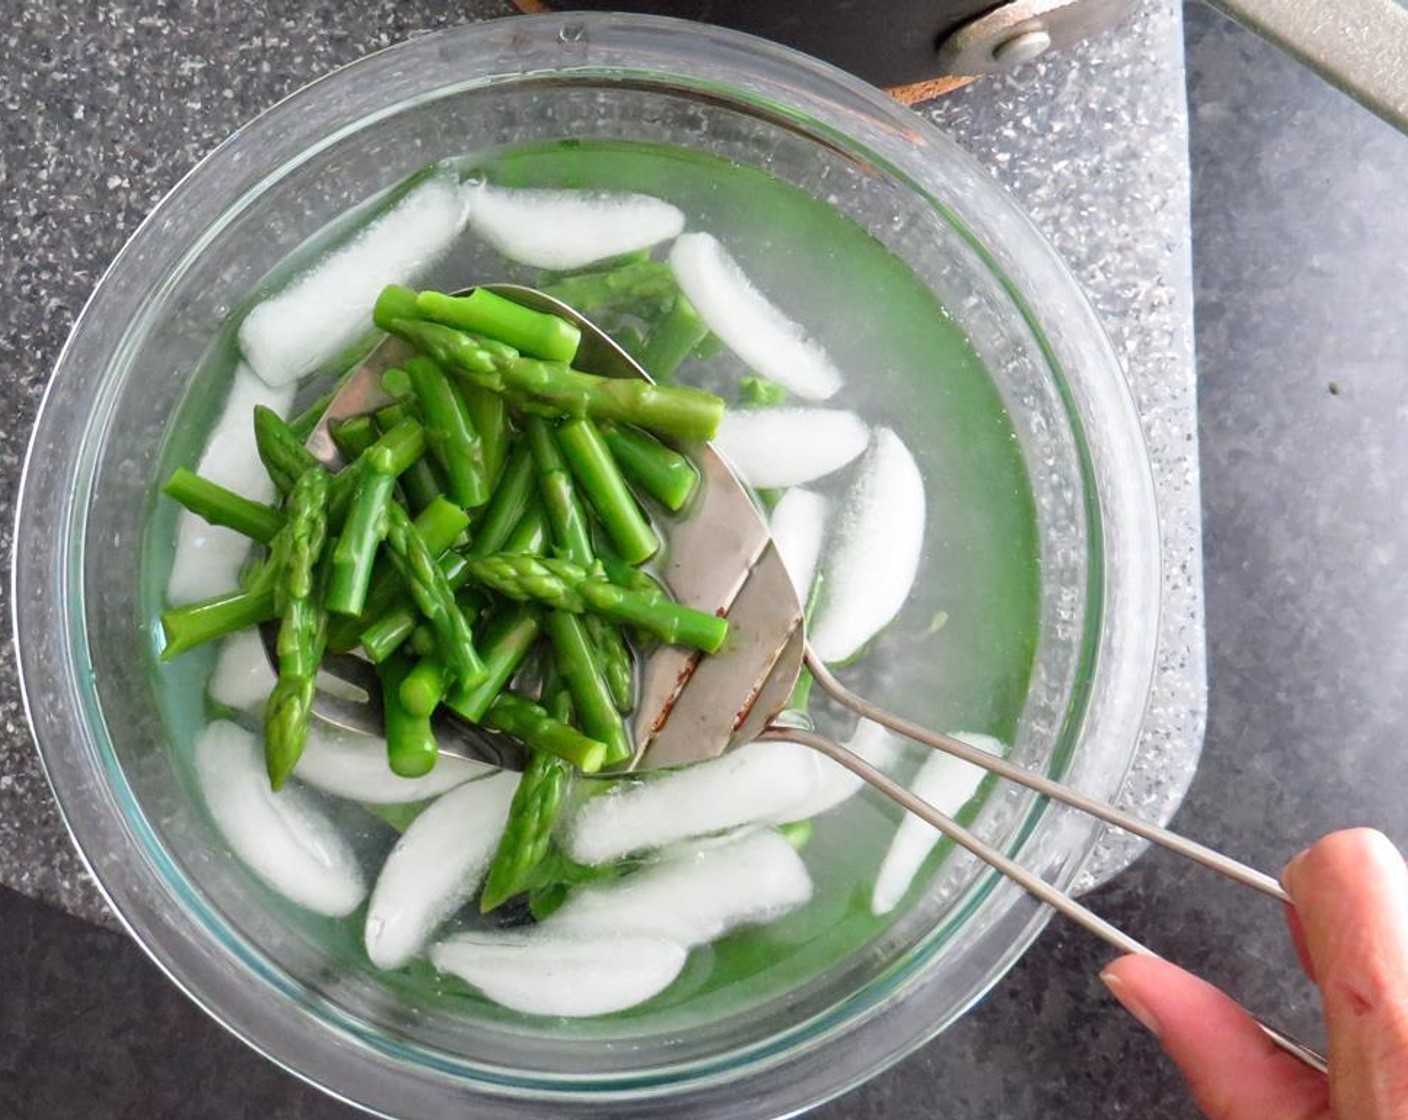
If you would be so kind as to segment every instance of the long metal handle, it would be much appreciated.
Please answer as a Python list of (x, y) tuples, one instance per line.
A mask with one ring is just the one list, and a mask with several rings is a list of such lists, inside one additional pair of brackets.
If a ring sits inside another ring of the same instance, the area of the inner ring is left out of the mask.
[(1282, 902), (1290, 904), (1291, 899), (1277, 879), (1213, 849), (1171, 831), (1141, 819), (1044, 776), (1026, 770), (953, 737), (935, 731), (887, 711), (844, 687), (808, 645), (804, 659), (817, 684), (837, 701), (864, 718), (883, 725), (908, 738), (957, 757), (1148, 840)]
[[(796, 742), (817, 750), (850, 770), (867, 783), (1044, 902), (1124, 953), (1157, 956), (1152, 950), (991, 846), (864, 760), (828, 738), (803, 729), (775, 728), (764, 732), (759, 738)], [(1278, 1046), (1312, 1068), (1324, 1073), (1329, 1072), (1325, 1058), (1312, 1048), (1254, 1015), (1264, 1033)]]
[(1210, 4), (1255, 33), (1271, 41), (1400, 130), (1408, 132), (1408, 12), (1392, 0), (1209, 0)]

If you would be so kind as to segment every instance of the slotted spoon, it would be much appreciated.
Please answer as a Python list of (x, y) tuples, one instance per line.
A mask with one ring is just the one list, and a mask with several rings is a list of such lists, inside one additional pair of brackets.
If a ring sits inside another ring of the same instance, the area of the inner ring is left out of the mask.
[[(679, 602), (727, 617), (731, 629), (724, 649), (708, 657), (673, 646), (659, 646), (643, 663), (634, 729), (637, 751), (632, 767), (643, 770), (700, 761), (757, 739), (793, 741), (821, 752), (1052, 907), (1123, 952), (1154, 956), (1153, 951), (1014, 861), (844, 747), (808, 728), (777, 724), (804, 665), (824, 692), (849, 710), (924, 745), (945, 752), (1142, 837), (1286, 904), (1292, 901), (1276, 879), (1230, 857), (1064, 785), (878, 707), (844, 687), (807, 643), (802, 605), (758, 508), (724, 459), (708, 445), (686, 448), (702, 475), (698, 494), (684, 514), (659, 525), (664, 543), (658, 575)], [(328, 432), (328, 422), (375, 410), (390, 401), (380, 387), (381, 372), (411, 356), (404, 342), (388, 338), (349, 377), (308, 439), (308, 449), (327, 467), (341, 466), (341, 457)], [(648, 374), (602, 330), (568, 306), (536, 289), (495, 283), (484, 288), (531, 308), (557, 315), (579, 326), (583, 338), (574, 365), (597, 375), (649, 379)], [(380, 687), (371, 665), (353, 655), (326, 658), (322, 667), (362, 694), (361, 700), (320, 690), (313, 712), (324, 721), (355, 731), (381, 734)], [(437, 716), (437, 732), (444, 752), (519, 770), (525, 752), (515, 741), (447, 714)], [(1327, 1062), (1318, 1052), (1258, 1018), (1260, 1026), (1276, 1045), (1323, 1073)], [(275, 628), (265, 624), (265, 646), (269, 649)]]

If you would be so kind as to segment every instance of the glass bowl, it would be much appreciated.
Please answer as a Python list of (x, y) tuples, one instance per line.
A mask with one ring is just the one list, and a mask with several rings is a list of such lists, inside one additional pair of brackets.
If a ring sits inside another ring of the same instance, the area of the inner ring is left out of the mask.
[[(333, 220), (430, 162), (476, 151), (569, 138), (644, 141), (707, 152), (789, 183), (834, 208), (905, 264), (954, 318), (1000, 396), (1027, 471), (1040, 576), (1030, 678), (1011, 737), (1013, 757), (1103, 798), (1113, 796), (1132, 758), (1153, 671), (1160, 557), (1151, 473), (1134, 409), (1115, 356), (1070, 275), (1022, 213), (958, 147), (873, 88), (801, 54), (736, 33), (642, 16), (576, 15), (518, 18), (434, 33), (371, 56), (308, 86), (242, 129), (195, 168), (143, 223), (94, 292), (56, 366), (27, 459), (16, 534), (14, 602), (20, 667), (35, 738), (70, 831), (113, 909), (171, 980), (240, 1038), (299, 1076), (354, 1104), (387, 1116), (428, 1119), (468, 1105), (482, 1118), (537, 1116), (784, 1116), (869, 1078), (944, 1028), (987, 991), (1041, 930), (1045, 912), (984, 867), (950, 853), (921, 897), (863, 943), (752, 998), (724, 999), (669, 1015), (544, 1023), (447, 1004), (368, 966), (346, 928), (288, 912), (230, 857), (197, 802), (153, 686), (151, 521), (159, 479), (182, 450), (170, 418), (218, 391), (191, 376), (240, 303), (277, 262)], [(1094, 825), (1017, 790), (991, 790), (972, 826), (1062, 887), (1073, 881), (1097, 838)], [(878, 698), (921, 717), (930, 714), (922, 660), (873, 683)]]

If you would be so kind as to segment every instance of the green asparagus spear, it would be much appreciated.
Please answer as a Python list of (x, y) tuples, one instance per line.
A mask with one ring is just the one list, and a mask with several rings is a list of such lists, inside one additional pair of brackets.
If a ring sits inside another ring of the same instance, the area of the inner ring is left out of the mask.
[(386, 612), (365, 630), (361, 639), (362, 648), (370, 660), (378, 664), (384, 661), (410, 639), (418, 623), (419, 616), (411, 607), (402, 606)]
[[(419, 613), (410, 604), (394, 602), (388, 609), (375, 616), (375, 620), (367, 625), (360, 637), (360, 643), (370, 659), (379, 664), (413, 634), (420, 619)], [(437, 562), (451, 591), (458, 591), (468, 578), (468, 574), (465, 557), (455, 552), (445, 552)], [(477, 615), (479, 607), (467, 608), (465, 594), (455, 596), (468, 622), (472, 613)], [(397, 594), (404, 593), (404, 584), (397, 575), (396, 580)], [(374, 617), (369, 610), (365, 617)]]
[(503, 553), (467, 561), (470, 579), (500, 594), (521, 601), (537, 601), (555, 608), (576, 613), (591, 611), (628, 626), (637, 627), (668, 643), (685, 645), (710, 653), (717, 652), (729, 632), (726, 620), (676, 603), (661, 592), (623, 588), (593, 577), (581, 567), (561, 559)]
[(284, 573), (289, 549), (289, 533), (286, 526), (271, 539), (268, 555), (243, 578), (241, 590), (169, 610), (161, 615), (164, 637), (163, 660), (167, 660), (206, 642), (278, 617), (279, 613), (276, 588)]
[(329, 435), (342, 454), (345, 461), (349, 463), (355, 460), (377, 440), (379, 434), (371, 417), (365, 414), (360, 414), (331, 421), (328, 427)]
[[(405, 584), (391, 560), (383, 556), (374, 567), (362, 611), (358, 617), (343, 617), (330, 620), (328, 646), (333, 652), (346, 652), (357, 645), (363, 632), (376, 620), (398, 605), (405, 595)], [(431, 503), (415, 518), (415, 525), (432, 554), (441, 557), (443, 570), (443, 555), (463, 532), (468, 522), (466, 512), (442, 496)]]
[(695, 357), (702, 361), (706, 361), (716, 356), (726, 348), (726, 343), (716, 334), (710, 333), (705, 336), (694, 350)]
[(425, 358), (417, 358), (407, 363), (406, 368), (424, 418), (427, 444), (445, 476), (449, 497), (462, 506), (473, 509), (488, 499), (488, 479), (486, 474), (483, 443), (474, 427), (459, 387), (452, 383), (435, 363)]
[(477, 524), (469, 554), (473, 556), (487, 555), (500, 549), (528, 507), (536, 485), (535, 469), (530, 449), (521, 442), (512, 453), (481, 520)]
[(288, 421), (289, 428), (299, 443), (306, 441), (341, 388), (345, 378), (343, 378), (332, 388), (317, 398), (302, 412)]
[(398, 834), (404, 834), (409, 827), (430, 804), (429, 800), (399, 804), (383, 805), (364, 802), (359, 803), (361, 808), (380, 821), (388, 825)]
[(639, 357), (645, 346), (646, 341), (644, 333), (634, 324), (626, 324), (609, 330), (610, 336), (623, 351), (634, 360), (639, 362)]
[(538, 502), (533, 500), (503, 545), (501, 552), (511, 554), (543, 555), (547, 552), (549, 540), (549, 528), (546, 516)]
[(475, 648), (469, 625), (432, 553), (403, 508), (394, 502), (389, 505), (387, 542), (395, 565), (405, 581), (418, 608), (434, 631), (446, 667), (460, 684), (470, 686), (484, 678), (486, 671)]
[(686, 358), (693, 352), (709, 331), (693, 305), (684, 294), (680, 293), (675, 298), (668, 313), (651, 328), (645, 345), (638, 358), (639, 364), (658, 381), (669, 381)]
[[(622, 558), (629, 564), (640, 565), (659, 550), (659, 540), (640, 508), (596, 424), (588, 418), (574, 418), (559, 425), (556, 433), (557, 441), (577, 483), (608, 533)], [(568, 558), (589, 567), (590, 559), (585, 562), (569, 551)], [(589, 538), (586, 555), (590, 556)]]
[(529, 416), (524, 421), (526, 435), (538, 477), (538, 490), (557, 550), (569, 559), (584, 567), (590, 567), (594, 558), (586, 512), (577, 495), (561, 449), (554, 437), (551, 425), (543, 417)]
[(428, 624), (420, 623), (414, 629), (407, 644), (408, 650), (418, 658), (424, 658), (438, 656), (438, 646), (434, 632)]
[[(815, 678), (805, 663), (801, 668), (783, 711), (797, 713), (809, 720), (810, 697), (815, 685)], [(819, 575), (815, 579), (804, 607), (803, 618), (809, 626), (818, 605), (827, 592), (825, 575)]]
[(544, 703), (545, 709), (551, 717), (564, 723), (571, 724), (575, 722), (575, 710), (570, 691), (565, 684), (559, 684), (549, 690), (545, 690)]
[(362, 458), (346, 467), (331, 478), (329, 486), (328, 518), (330, 526), (335, 530), (341, 527), (347, 511), (361, 478), (361, 463), (370, 455), (385, 456), (385, 465), (387, 472), (397, 477), (423, 456), (426, 448), (424, 431), (418, 421), (408, 418), (387, 431), (364, 453)]
[(373, 307), (373, 320), (375, 325), (383, 330), (387, 329), (387, 324), (396, 319), (415, 319), (422, 316), (417, 304), (417, 294), (414, 290), (401, 285), (391, 284), (382, 289)]
[(608, 580), (615, 585), (629, 589), (668, 596), (662, 584), (646, 572), (627, 564), (607, 548), (599, 544), (597, 551), (598, 562), (604, 571)]
[(380, 432), (384, 433), (406, 419), (414, 419), (419, 423), (421, 419), (418, 406), (412, 396), (408, 395), (405, 399), (396, 399), (392, 403), (379, 408), (372, 414)]
[(401, 681), (398, 693), (402, 706), (413, 716), (429, 718), (439, 705), (445, 693), (446, 679), (444, 667), (437, 656), (427, 656), (420, 659)]
[(778, 830), (793, 848), (798, 851), (803, 850), (810, 840), (814, 829), (814, 824), (812, 820), (807, 819), (785, 823), (778, 826)]
[(479, 722), (493, 702), (508, 684), (530, 651), (539, 634), (541, 623), (538, 611), (516, 603), (497, 615), (483, 634), (481, 657), (486, 668), (486, 676), (478, 683), (468, 687), (454, 686), (445, 698), (446, 705), (471, 722)]
[(541, 290), (564, 279), (586, 274), (592, 274), (617, 270), (627, 265), (650, 260), (652, 255), (650, 248), (642, 248), (628, 251), (578, 267), (559, 269), (541, 269), (537, 275), (536, 287)]
[(582, 333), (576, 326), (555, 315), (531, 309), (484, 288), (477, 288), (466, 297), (455, 297), (433, 291), (423, 291), (415, 298), (419, 316), (445, 325), (499, 340), (530, 356), (554, 361), (571, 362), (576, 355)]
[(413, 397), (413, 389), (410, 376), (404, 368), (392, 367), (383, 372), (381, 378), (381, 387), (387, 395), (399, 401), (405, 400)]
[(564, 716), (558, 714), (557, 696), (566, 692), (566, 685), (559, 671), (557, 658), (553, 652), (550, 642), (545, 642), (536, 649), (536, 677), (538, 684), (538, 702), (553, 717), (569, 723), (573, 722), (572, 715)]
[(402, 685), (412, 671), (413, 663), (407, 658), (397, 655), (380, 665), (377, 670), (382, 684), (383, 713), (389, 766), (392, 771), (401, 777), (412, 778), (423, 776), (433, 768), (439, 751), (428, 716), (412, 714), (401, 701)]
[(642, 380), (601, 377), (576, 370), (566, 364), (523, 357), (505, 346), (437, 324), (397, 318), (387, 328), (471, 384), (512, 395), (523, 407), (554, 414), (619, 420), (688, 442), (712, 439), (722, 417), (723, 401), (714, 395), (692, 388), (657, 386)]
[(545, 627), (553, 647), (558, 671), (570, 690), (577, 717), (588, 735), (607, 745), (606, 764), (624, 761), (633, 755), (630, 739), (620, 714), (615, 708), (610, 690), (582, 621), (577, 615), (561, 610), (553, 610), (545, 618)]
[(585, 612), (586, 606), (578, 585), (589, 577), (586, 570), (568, 561), (548, 557), (505, 554), (500, 553), (489, 557), (468, 559), (466, 566), (470, 579), (492, 592), (523, 602), (537, 602), (550, 607), (577, 613)]
[(582, 314), (591, 314), (603, 309), (622, 309), (652, 317), (667, 307), (678, 291), (673, 272), (667, 263), (647, 260), (627, 264), (619, 268), (579, 274), (557, 280), (542, 290)]
[(586, 615), (583, 620), (614, 704), (623, 715), (630, 713), (634, 707), (634, 677), (631, 656), (618, 626), (597, 615)]
[(487, 874), (480, 901), (481, 912), (489, 913), (508, 899), (529, 889), (532, 874), (548, 853), (555, 824), (565, 802), (571, 779), (571, 765), (562, 758), (544, 751), (533, 751), (530, 756), (511, 803), (506, 824)]
[(253, 626), (276, 617), (278, 612), (273, 586), (267, 586), (256, 590), (246, 590), (225, 594), (166, 611), (160, 616), (164, 638), (161, 660), (169, 660), (204, 643)]
[(632, 423), (652, 431), (690, 443), (713, 439), (723, 415), (723, 400), (700, 389), (674, 386), (660, 386), (636, 379), (601, 377), (578, 371), (566, 365), (519, 357), (500, 364), (503, 385), (529, 408), (554, 415), (581, 416)]
[(667, 643), (687, 646), (711, 654), (718, 652), (728, 634), (728, 622), (721, 617), (679, 605), (660, 591), (648, 592), (622, 588), (603, 580), (587, 579), (578, 586), (587, 611), (601, 615), (625, 626), (634, 627), (652, 635)]
[(552, 847), (531, 874), (532, 883), (528, 900), (530, 911), (536, 920), (542, 921), (558, 908), (566, 899), (572, 887), (619, 877), (626, 866), (625, 862), (594, 865), (578, 864), (565, 855), (559, 847)]
[[(427, 447), (424, 429), (419, 421), (408, 415), (380, 436), (365, 454), (385, 454), (388, 471), (398, 477), (424, 455)], [(350, 499), (350, 492), (356, 487), (356, 473), (345, 469), (332, 477), (330, 493), (330, 512), (337, 507), (339, 489), (347, 491), (343, 501)]]
[(370, 447), (358, 462), (360, 478), (351, 500), (341, 533), (331, 554), (330, 577), (324, 603), (327, 610), (341, 615), (359, 617), (364, 609), (377, 551), (387, 532), (387, 512), (397, 478), (392, 472), (391, 454), (385, 448)]
[(602, 435), (621, 470), (629, 479), (671, 511), (677, 512), (685, 506), (697, 487), (699, 476), (697, 469), (689, 459), (666, 446), (647, 433), (637, 428), (612, 424), (602, 425)]
[(779, 405), (787, 400), (787, 391), (776, 382), (758, 375), (746, 375), (740, 381), (739, 398), (742, 403), (754, 406), (769, 407)]
[[(254, 408), (254, 428), (260, 457), (278, 488), (286, 494), (300, 475), (318, 462), (303, 445), (289, 426), (273, 410), (261, 405)], [(372, 448), (386, 451), (391, 472), (398, 476), (425, 453), (425, 437), (421, 425), (413, 419), (408, 418), (380, 437)], [(340, 526), (360, 478), (355, 463), (334, 475), (329, 484), (328, 521), (334, 527)]]
[(165, 493), (210, 524), (228, 527), (266, 545), (284, 524), (284, 515), (273, 507), (254, 501), (199, 476), (185, 468), (177, 468), (163, 488)]
[(253, 411), (253, 422), (257, 448), (260, 458), (279, 491), (286, 494), (290, 492), (297, 479), (306, 471), (317, 464), (317, 460), (303, 445), (294, 432), (273, 410), (263, 405), (256, 405)]
[(608, 752), (605, 744), (587, 737), (572, 727), (551, 718), (544, 709), (532, 701), (511, 692), (503, 692), (493, 702), (483, 720), (484, 725), (515, 737), (532, 750), (543, 751), (564, 759), (585, 773), (594, 773), (601, 768)]
[(564, 904), (569, 896), (571, 888), (565, 883), (552, 882), (540, 887), (536, 887), (531, 890), (528, 900), (529, 911), (536, 922), (544, 922)]
[[(411, 511), (418, 514), (430, 507), (442, 493), (443, 486), (428, 458), (420, 457), (400, 475), (399, 484)], [(376, 411), (376, 423), (379, 431), (384, 434), (392, 429), (404, 419), (415, 419), (412, 409), (403, 401)]]
[(383, 662), (404, 644), (414, 632), (419, 616), (411, 607), (401, 606), (387, 612), (370, 625), (363, 633), (361, 640), (362, 648), (372, 662), (379, 664)]
[(784, 710), (806, 714), (809, 708), (810, 696), (814, 686), (815, 680), (809, 669), (803, 666), (786, 704)]
[(486, 485), (491, 493), (497, 485), (505, 465), (513, 432), (510, 428), (507, 402), (501, 394), (473, 385), (463, 385), (461, 388), (469, 417), (482, 442)]
[(307, 469), (295, 482), (288, 501), (287, 558), (276, 592), (281, 620), (278, 638), (278, 679), (265, 707), (265, 754), (271, 786), (278, 791), (297, 763), (306, 742), (317, 673), (325, 641), (325, 616), (316, 596), (316, 570), (327, 534), (328, 476), (320, 466)]

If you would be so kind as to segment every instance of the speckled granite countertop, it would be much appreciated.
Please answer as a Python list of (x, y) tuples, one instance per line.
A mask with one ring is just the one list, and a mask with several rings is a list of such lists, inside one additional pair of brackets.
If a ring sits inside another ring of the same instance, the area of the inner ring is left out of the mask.
[[(50, 365), (85, 297), (132, 229), (177, 178), (236, 126), (296, 87), (366, 52), (447, 22), (444, 5), (355, 0), (344, 4), (269, 4), (181, 10), (164, 5), (98, 7), (96, 15), (31, 3), (0, 36), (0, 180), (0, 273), (11, 296), (0, 308), (0, 353), (11, 375), (0, 383), (0, 485), (6, 553), (23, 450)], [(1155, 457), (1166, 543), (1164, 649), (1140, 766), (1127, 797), (1149, 815), (1164, 815), (1183, 794), (1202, 735), (1203, 660), (1190, 288), (1186, 138), (1180, 12), (1169, 0), (1156, 0), (1124, 26), (1064, 56), (1028, 66), (1010, 78), (981, 82), (919, 110), (958, 139), (1017, 196), (1065, 257), (1095, 304), (1128, 370)], [(0, 675), (0, 882), (93, 920), (111, 920), (68, 843), (27, 735), (8, 639)], [(474, 0), (456, 13), (479, 19), (509, 13), (505, 2)], [(1119, 866), (1129, 850), (1117, 845), (1103, 853), (1098, 870)]]

